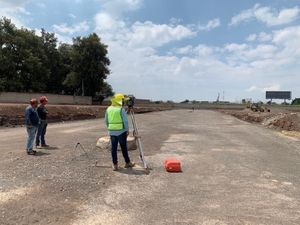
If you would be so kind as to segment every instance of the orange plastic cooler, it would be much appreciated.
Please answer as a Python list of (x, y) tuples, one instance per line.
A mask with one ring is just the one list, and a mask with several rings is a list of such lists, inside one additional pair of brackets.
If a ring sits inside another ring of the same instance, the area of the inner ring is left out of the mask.
[(179, 172), (183, 171), (181, 169), (181, 162), (178, 160), (174, 158), (169, 158), (171, 159), (166, 159), (164, 163), (165, 167), (168, 172)]

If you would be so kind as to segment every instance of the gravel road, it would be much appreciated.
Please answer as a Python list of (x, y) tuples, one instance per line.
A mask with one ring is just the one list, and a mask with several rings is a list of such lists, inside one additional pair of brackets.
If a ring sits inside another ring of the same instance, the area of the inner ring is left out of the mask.
[[(295, 138), (286, 137), (278, 132), (256, 125), (241, 121), (233, 117), (218, 112), (202, 110), (192, 112), (187, 110), (168, 111), (137, 115), (137, 119), (143, 139), (146, 158), (153, 169), (149, 175), (145, 175), (139, 166), (132, 170), (124, 168), (118, 172), (112, 172), (109, 152), (96, 149), (95, 144), (98, 138), (106, 134), (102, 119), (53, 124), (49, 126), (47, 138), (50, 149), (42, 149), (37, 156), (26, 156), (24, 148), (25, 128), (0, 128), (0, 225), (42, 224), (80, 225), (141, 224), (147, 225), (192, 224), (218, 225), (231, 224), (300, 224), (300, 141)], [(164, 171), (163, 160), (171, 156), (180, 159), (183, 165), (183, 173), (171, 174)], [(130, 151), (132, 159), (140, 164), (137, 151)], [(83, 145), (87, 153), (80, 149), (73, 149), (78, 141)], [(123, 162), (120, 154), (119, 161)]]

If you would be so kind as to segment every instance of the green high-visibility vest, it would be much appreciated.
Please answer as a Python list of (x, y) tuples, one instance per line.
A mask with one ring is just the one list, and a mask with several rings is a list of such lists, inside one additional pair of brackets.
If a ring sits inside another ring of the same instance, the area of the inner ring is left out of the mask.
[(124, 125), (122, 117), (122, 108), (120, 107), (111, 106), (107, 108), (108, 124), (108, 130), (113, 131), (121, 130), (124, 129)]

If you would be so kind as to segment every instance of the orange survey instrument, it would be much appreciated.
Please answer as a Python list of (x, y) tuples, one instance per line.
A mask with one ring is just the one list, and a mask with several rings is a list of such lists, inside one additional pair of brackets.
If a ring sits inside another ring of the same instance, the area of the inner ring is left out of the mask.
[(170, 159), (166, 159), (164, 163), (165, 165), (166, 170), (169, 172), (182, 172), (181, 167), (181, 162), (178, 160), (174, 158), (168, 158)]

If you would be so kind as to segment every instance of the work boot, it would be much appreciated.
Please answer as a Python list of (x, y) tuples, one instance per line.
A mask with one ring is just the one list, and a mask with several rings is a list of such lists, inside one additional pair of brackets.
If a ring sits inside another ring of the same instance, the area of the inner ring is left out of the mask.
[(26, 154), (31, 155), (36, 155), (37, 152), (33, 150), (31, 150), (26, 152), (28, 153)]
[(112, 169), (113, 167), (113, 171), (118, 171), (119, 169), (118, 164), (113, 164)]
[(124, 167), (127, 168), (131, 168), (135, 166), (135, 163), (133, 162), (128, 162), (130, 163), (126, 163)]
[(41, 147), (46, 148), (50, 146), (46, 144), (45, 145), (44, 143)]

